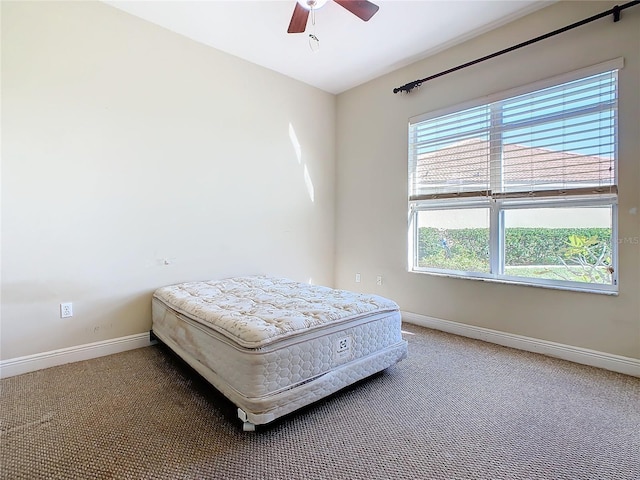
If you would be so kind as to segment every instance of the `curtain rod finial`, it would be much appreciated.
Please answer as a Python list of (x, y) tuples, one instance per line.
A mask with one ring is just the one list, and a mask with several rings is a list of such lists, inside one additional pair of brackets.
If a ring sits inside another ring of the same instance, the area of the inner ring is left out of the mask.
[(413, 89), (421, 86), (423, 81), (424, 80), (418, 80), (411, 82), (404, 85), (400, 87), (396, 88), (393, 89), (394, 94), (398, 93), (399, 92), (410, 93)]

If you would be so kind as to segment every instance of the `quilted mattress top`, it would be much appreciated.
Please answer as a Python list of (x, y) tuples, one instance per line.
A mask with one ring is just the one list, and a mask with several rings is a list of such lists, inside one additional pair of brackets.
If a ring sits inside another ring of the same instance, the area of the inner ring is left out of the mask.
[(389, 299), (376, 295), (358, 293), (292, 281), (288, 279), (259, 276), (247, 276), (214, 281), (189, 282), (159, 288), (154, 292), (154, 297), (184, 315), (210, 327), (244, 347), (258, 348), (283, 338), (325, 326), (380, 312), (398, 311), (398, 305)]

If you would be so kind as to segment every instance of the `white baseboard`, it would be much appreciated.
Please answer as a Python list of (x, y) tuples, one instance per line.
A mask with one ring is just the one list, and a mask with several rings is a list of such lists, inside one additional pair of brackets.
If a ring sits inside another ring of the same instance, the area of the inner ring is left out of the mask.
[(403, 321), (433, 329), (481, 340), (504, 346), (541, 354), (629, 375), (640, 377), (640, 360), (633, 358), (615, 355), (607, 353), (533, 338), (470, 325), (463, 324), (403, 311), (402, 316)]
[[(403, 321), (421, 326), (522, 350), (528, 351), (638, 377), (640, 377), (640, 360), (573, 346), (537, 339), (480, 327), (453, 322), (410, 312), (402, 311)], [(149, 333), (142, 333), (123, 337), (0, 361), (0, 378), (5, 378), (59, 365), (105, 356), (151, 345), (156, 342), (150, 342)]]
[(143, 333), (61, 349), (47, 352), (0, 361), (0, 378), (5, 378), (59, 365), (105, 356), (151, 345), (156, 342), (150, 342), (149, 332)]

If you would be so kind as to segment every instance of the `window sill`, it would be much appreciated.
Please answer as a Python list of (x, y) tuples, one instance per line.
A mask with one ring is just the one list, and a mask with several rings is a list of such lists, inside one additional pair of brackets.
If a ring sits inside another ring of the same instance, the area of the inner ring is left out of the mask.
[(618, 290), (605, 290), (586, 287), (580, 287), (572, 285), (569, 286), (544, 284), (518, 280), (503, 279), (466, 275), (462, 275), (444, 272), (416, 270), (409, 270), (409, 273), (413, 273), (439, 277), (478, 281), (483, 282), (521, 286), (534, 287), (554, 290), (569, 291), (583, 293), (592, 293), (610, 296), (619, 296)]

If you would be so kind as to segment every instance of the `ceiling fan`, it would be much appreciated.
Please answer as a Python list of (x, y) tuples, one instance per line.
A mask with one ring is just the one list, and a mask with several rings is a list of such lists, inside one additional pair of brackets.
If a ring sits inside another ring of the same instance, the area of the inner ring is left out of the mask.
[[(310, 11), (315, 11), (325, 4), (328, 0), (297, 0), (288, 29), (288, 33), (301, 33), (305, 31)], [(379, 7), (371, 2), (364, 0), (332, 0), (361, 19), (366, 22), (378, 11)]]

